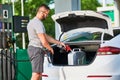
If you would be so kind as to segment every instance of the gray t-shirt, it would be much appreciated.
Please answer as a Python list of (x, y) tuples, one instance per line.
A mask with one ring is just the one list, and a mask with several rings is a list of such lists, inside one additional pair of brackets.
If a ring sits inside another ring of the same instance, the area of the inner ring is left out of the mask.
[(40, 20), (36, 17), (35, 17), (31, 20), (30, 21), (27, 26), (28, 35), (29, 41), (29, 45), (27, 46), (41, 47), (42, 48), (43, 47), (40, 40), (37, 35), (39, 33), (45, 33), (45, 29), (43, 24), (41, 20)]

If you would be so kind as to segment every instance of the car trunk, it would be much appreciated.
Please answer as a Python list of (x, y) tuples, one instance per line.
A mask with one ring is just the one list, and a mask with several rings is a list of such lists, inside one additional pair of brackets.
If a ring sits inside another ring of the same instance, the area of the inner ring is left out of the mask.
[[(99, 47), (100, 41), (96, 41), (92, 42), (94, 41), (91, 41), (87, 42), (89, 41), (85, 42), (87, 41), (84, 41), (80, 42), (72, 42), (74, 43), (70, 42), (67, 42), (64, 44), (68, 45), (69, 45), (69, 46), (72, 50), (76, 48), (81, 50), (81, 51), (85, 52), (86, 60), (84, 64), (81, 65), (83, 65), (90, 64), (94, 59), (96, 55), (96, 53)], [(66, 52), (68, 51), (66, 51), (62, 48), (56, 45), (55, 45), (53, 46), (52, 46), (54, 50), (54, 55), (51, 57), (53, 61), (52, 64), (54, 65), (61, 66), (65, 66), (69, 65), (68, 62), (68, 54), (72, 53), (71, 52), (71, 51)]]
[[(72, 72), (73, 71), (71, 71), (73, 67), (74, 69), (74, 66), (82, 67), (83, 66), (87, 66), (93, 62), (96, 56), (96, 53), (99, 47), (100, 41), (92, 42), (94, 41), (85, 42), (87, 41), (84, 41), (80, 42), (65, 42), (65, 44), (70, 46), (71, 49), (77, 48), (81, 49), (81, 51), (85, 52), (86, 59), (85, 63), (78, 65), (69, 65), (68, 60), (68, 55), (72, 52), (68, 51), (70, 52), (67, 52), (61, 47), (57, 45), (52, 45), (52, 47), (54, 50), (54, 55), (51, 55), (50, 57), (52, 61), (52, 63), (46, 63), (48, 60), (47, 58), (47, 61), (45, 61), (46, 66), (47, 64), (47, 68), (45, 65), (44, 67), (45, 71), (44, 69), (44, 74), (47, 74), (49, 77), (45, 79), (42, 80), (48, 80), (46, 79), (51, 80), (62, 80), (61, 78), (63, 78), (63, 80), (70, 80), (69, 78), (72, 78), (71, 80), (73, 80), (73, 76), (73, 75), (76, 76), (72, 73), (71, 73), (72, 75), (66, 77), (67, 74), (68, 76), (68, 72)], [(75, 72), (76, 73), (77, 73), (76, 71), (80, 72), (78, 67)], [(82, 74), (80, 74), (79, 77), (76, 78), (81, 78)], [(70, 68), (69, 67), (71, 68), (67, 71), (66, 70), (66, 69)]]

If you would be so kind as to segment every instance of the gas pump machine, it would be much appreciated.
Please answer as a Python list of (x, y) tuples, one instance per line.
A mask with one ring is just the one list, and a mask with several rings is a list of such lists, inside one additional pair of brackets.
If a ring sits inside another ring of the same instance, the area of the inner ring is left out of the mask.
[(10, 50), (10, 48), (13, 48), (13, 44), (14, 44), (12, 41), (12, 17), (13, 15), (12, 10), (12, 6), (8, 4), (0, 4), (0, 80), (13, 80), (15, 74), (15, 70), (14, 68), (15, 64), (14, 59), (13, 50)]

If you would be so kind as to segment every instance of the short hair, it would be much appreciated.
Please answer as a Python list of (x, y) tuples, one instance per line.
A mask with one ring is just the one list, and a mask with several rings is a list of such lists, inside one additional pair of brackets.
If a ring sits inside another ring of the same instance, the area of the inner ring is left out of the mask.
[(44, 7), (45, 9), (50, 10), (50, 9), (46, 4), (42, 4), (37, 8), (36, 12), (40, 11), (39, 10), (39, 8)]

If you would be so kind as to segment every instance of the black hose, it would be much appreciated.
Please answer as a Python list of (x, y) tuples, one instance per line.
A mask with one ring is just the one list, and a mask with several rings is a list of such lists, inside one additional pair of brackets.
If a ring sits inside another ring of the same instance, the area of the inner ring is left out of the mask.
[[(8, 57), (4, 58), (6, 59), (5, 62), (6, 65), (5, 66), (6, 76), (6, 80), (8, 80)], [(5, 54), (6, 52), (5, 56), (7, 56), (7, 50), (5, 50)]]
[(3, 70), (3, 57), (2, 53), (3, 55), (3, 50), (1, 50), (1, 80), (4, 80), (4, 78), (3, 75), (4, 77)]

